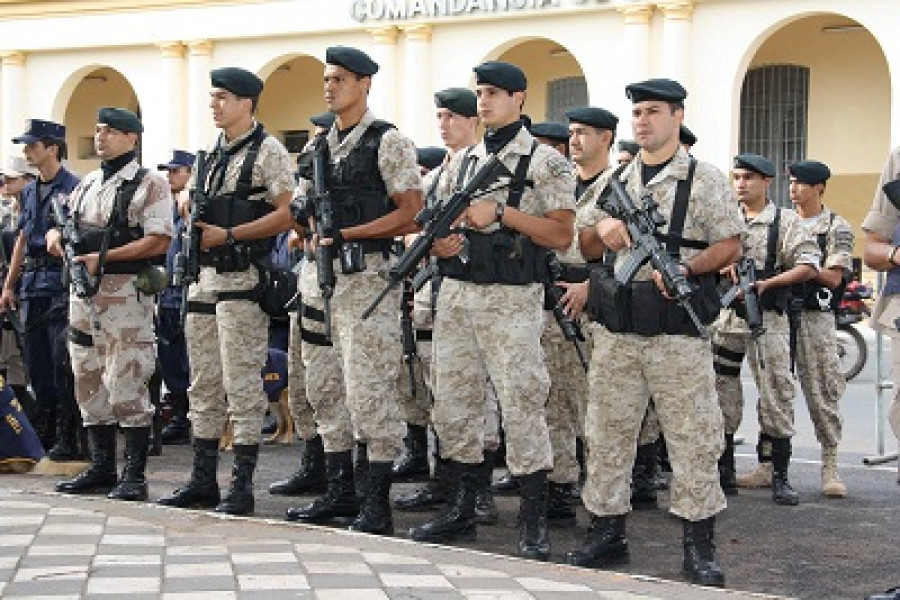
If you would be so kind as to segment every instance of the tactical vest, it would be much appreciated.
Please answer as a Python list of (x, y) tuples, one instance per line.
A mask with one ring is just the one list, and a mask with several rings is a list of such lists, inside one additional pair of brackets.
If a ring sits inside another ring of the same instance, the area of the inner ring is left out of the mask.
[[(777, 265), (777, 256), (778, 238), (780, 230), (781, 214), (781, 208), (776, 206), (774, 218), (768, 227), (766, 257), (762, 270), (758, 272), (758, 279), (763, 280), (771, 278), (783, 271), (783, 265)], [(787, 309), (791, 294), (790, 288), (786, 286), (780, 286), (773, 289), (768, 289), (759, 298), (760, 308), (764, 311), (774, 311), (782, 315)], [(734, 308), (743, 319), (745, 315), (741, 314), (743, 306), (742, 302)]]
[[(848, 281), (846, 276), (843, 276), (837, 287), (833, 290), (813, 280), (808, 281), (792, 286), (791, 292), (794, 297), (802, 301), (803, 309), (812, 311), (833, 312), (837, 311), (844, 294)], [(822, 262), (823, 268), (827, 257), (827, 232), (816, 234), (816, 240), (822, 254)], [(833, 223), (835, 214), (831, 213), (829, 223), (829, 230)]]
[[(468, 246), (468, 260), (464, 261), (458, 256), (438, 260), (440, 276), (481, 284), (526, 285), (532, 283), (545, 283), (549, 277), (547, 267), (548, 249), (536, 244), (526, 235), (502, 225), (498, 230), (488, 233), (465, 229)], [(530, 153), (521, 157), (510, 182), (506, 206), (514, 208), (519, 207), (526, 185), (533, 186), (525, 177), (538, 142), (534, 141)], [(477, 159), (467, 152), (459, 172), (457, 187), (461, 188), (465, 182), (468, 171)]]
[[(366, 129), (344, 160), (334, 162), (326, 154), (328, 166), (325, 179), (326, 188), (330, 193), (334, 208), (334, 225), (337, 230), (368, 223), (386, 215), (395, 209), (387, 191), (386, 185), (378, 167), (378, 154), (382, 138), (387, 131), (394, 129), (394, 125), (382, 120), (375, 120)], [(391, 240), (387, 239), (360, 240), (365, 253), (378, 252), (386, 253), (390, 250)]]
[[(212, 158), (215, 162), (205, 186), (210, 192), (208, 205), (199, 217), (204, 222), (227, 229), (246, 223), (252, 222), (270, 213), (274, 209), (269, 203), (262, 200), (251, 201), (249, 196), (266, 191), (266, 187), (252, 187), (252, 172), (262, 143), (268, 135), (260, 123), (251, 134), (232, 148), (227, 150), (219, 146), (212, 152)], [(270, 253), (274, 243), (274, 236), (259, 239), (226, 244), (201, 251), (199, 259), (202, 266), (214, 266), (218, 273), (244, 271)], [(244, 148), (248, 148), (233, 192), (222, 192), (225, 174), (231, 157)]]
[(76, 254), (99, 253), (102, 272), (106, 274), (137, 274), (150, 265), (161, 265), (165, 263), (165, 255), (159, 255), (151, 258), (128, 261), (106, 262), (105, 257), (108, 250), (124, 246), (143, 237), (143, 230), (141, 226), (131, 227), (128, 222), (128, 210), (136, 192), (148, 172), (147, 168), (140, 168), (132, 179), (122, 181), (117, 189), (111, 213), (105, 225), (101, 226), (90, 224), (77, 224), (82, 238), (75, 248)]

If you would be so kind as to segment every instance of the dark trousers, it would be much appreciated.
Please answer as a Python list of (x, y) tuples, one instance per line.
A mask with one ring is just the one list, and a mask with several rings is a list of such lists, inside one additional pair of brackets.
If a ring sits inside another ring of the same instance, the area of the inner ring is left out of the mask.
[(156, 333), (158, 344), (158, 363), (163, 381), (170, 392), (179, 393), (186, 393), (190, 383), (190, 374), (187, 347), (180, 316), (180, 309), (176, 307), (166, 307), (160, 306), (157, 311), (156, 324)]

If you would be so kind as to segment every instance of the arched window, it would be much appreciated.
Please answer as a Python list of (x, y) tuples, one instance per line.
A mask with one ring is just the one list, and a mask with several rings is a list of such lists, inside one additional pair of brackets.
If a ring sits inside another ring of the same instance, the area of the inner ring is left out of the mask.
[(569, 77), (548, 81), (547, 99), (547, 110), (546, 121), (566, 122), (565, 113), (568, 109), (587, 105), (587, 85), (584, 77)]
[(809, 83), (809, 68), (796, 65), (768, 65), (748, 70), (744, 80), (741, 95), (739, 151), (759, 154), (766, 157), (775, 165), (776, 175), (769, 193), (771, 199), (781, 206), (790, 206), (786, 165), (806, 158), (808, 117)]

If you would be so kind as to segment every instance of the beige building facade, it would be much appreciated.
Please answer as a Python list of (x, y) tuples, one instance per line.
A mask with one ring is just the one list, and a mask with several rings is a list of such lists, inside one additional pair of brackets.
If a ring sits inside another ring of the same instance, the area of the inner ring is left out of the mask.
[(866, 211), (887, 151), (900, 143), (900, 95), (892, 93), (900, 74), (900, 15), (895, 0), (290, 0), (0, 0), (0, 153), (3, 159), (20, 150), (9, 142), (28, 118), (47, 118), (67, 124), (71, 168), (83, 174), (97, 165), (91, 139), (97, 107), (109, 105), (125, 106), (140, 113), (147, 129), (142, 141), (143, 163), (155, 166), (175, 147), (193, 150), (211, 143), (215, 134), (208, 107), (209, 69), (229, 65), (250, 69), (267, 81), (259, 107), (259, 120), (296, 150), (310, 132), (309, 117), (324, 110), (321, 80), (325, 48), (336, 43), (366, 49), (382, 67), (373, 84), (371, 103), (379, 116), (392, 121), (420, 145), (438, 144), (431, 93), (444, 87), (473, 85), (472, 66), (492, 58), (520, 64), (530, 81), (525, 110), (534, 121), (558, 119), (567, 107), (586, 103), (607, 108), (621, 116), (619, 138), (631, 138), (625, 84), (650, 77), (675, 77), (687, 87), (686, 122), (700, 140), (692, 153), (725, 169), (738, 151), (763, 152), (780, 165), (805, 157), (825, 161), (835, 172), (825, 199), (858, 227)]

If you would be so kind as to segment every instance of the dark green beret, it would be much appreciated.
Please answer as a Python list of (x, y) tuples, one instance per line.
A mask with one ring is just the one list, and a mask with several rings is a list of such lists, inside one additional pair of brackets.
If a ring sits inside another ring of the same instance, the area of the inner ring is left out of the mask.
[(641, 82), (631, 84), (626, 87), (626, 96), (634, 103), (655, 100), (669, 102), (682, 102), (687, 96), (687, 91), (676, 81), (661, 78), (659, 79), (652, 79)]
[(567, 110), (565, 114), (570, 122), (585, 124), (597, 128), (615, 131), (619, 120), (617, 116), (605, 109), (593, 107), (578, 107)]
[(242, 98), (254, 98), (260, 95), (263, 88), (263, 82), (258, 76), (251, 72), (241, 68), (235, 67), (222, 67), (211, 71), (210, 75), (212, 87), (224, 89), (231, 92), (235, 95)]
[(315, 126), (323, 128), (330, 129), (335, 120), (335, 116), (333, 112), (328, 111), (317, 115), (310, 117), (310, 120)]
[(682, 124), (680, 127), (679, 136), (679, 141), (681, 144), (685, 144), (689, 146), (694, 146), (697, 142), (697, 137), (689, 128)]
[(561, 142), (568, 142), (569, 134), (567, 126), (564, 124), (556, 122), (540, 122), (542, 123), (533, 124), (530, 131), (533, 136), (539, 137)]
[(143, 126), (140, 120), (135, 114), (128, 110), (121, 108), (104, 107), (99, 109), (98, 114), (97, 122), (125, 133), (143, 133)]
[(417, 148), (417, 164), (429, 170), (429, 171), (436, 168), (441, 165), (447, 153), (445, 148), (431, 146), (429, 147)]
[(518, 67), (510, 63), (495, 61), (489, 61), (473, 68), (476, 75), (476, 80), (477, 84), (488, 84), (511, 92), (527, 90), (527, 80), (523, 71)]
[(355, 48), (343, 46), (333, 46), (327, 48), (325, 62), (328, 64), (342, 67), (360, 76), (371, 76), (377, 73), (379, 69), (379, 65), (374, 61), (364, 52)]
[(818, 161), (804, 160), (788, 166), (788, 170), (791, 176), (801, 183), (812, 185), (823, 183), (829, 179), (831, 175), (830, 169), (825, 164)]
[(618, 145), (619, 151), (624, 151), (636, 156), (640, 152), (640, 147), (638, 143), (632, 140), (619, 140)]
[(443, 108), (466, 117), (473, 117), (477, 116), (477, 99), (476, 95), (472, 90), (465, 88), (449, 88), (436, 92), (434, 95), (435, 104), (437, 108)]
[(761, 155), (749, 153), (738, 154), (734, 157), (733, 168), (746, 169), (760, 174), (766, 177), (775, 177), (775, 167), (771, 162)]

